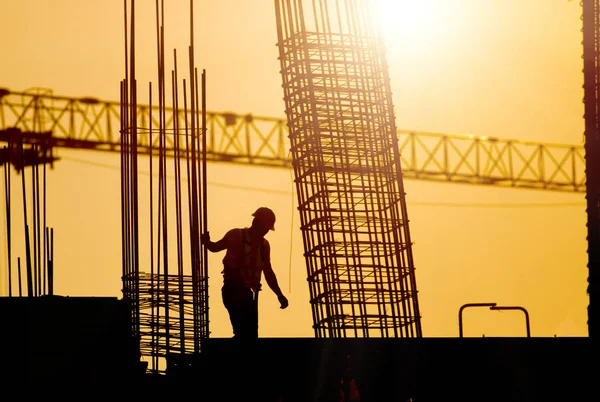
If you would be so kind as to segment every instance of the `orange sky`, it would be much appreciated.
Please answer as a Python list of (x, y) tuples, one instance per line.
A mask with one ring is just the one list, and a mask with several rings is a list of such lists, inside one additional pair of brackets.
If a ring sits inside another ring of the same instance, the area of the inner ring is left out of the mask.
[[(417, 0), (389, 2), (384, 23), (397, 124), (400, 129), (492, 136), (541, 142), (583, 145), (581, 10), (578, 2), (537, 0)], [(424, 336), (458, 336), (458, 309), (463, 303), (492, 301), (502, 305), (519, 305), (529, 310), (532, 336), (587, 336), (587, 252), (584, 195), (416, 181), (405, 182)], [(123, 1), (23, 0), (0, 4), (1, 53), (0, 86), (19, 92), (32, 87), (51, 88), (57, 96), (88, 96), (118, 101), (120, 80), (124, 78)], [(60, 149), (57, 155), (62, 158), (48, 174), (48, 225), (55, 229), (56, 294), (73, 296), (121, 296), (120, 180), (118, 155)], [(284, 118), (283, 94), (277, 57), (274, 1), (196, 0), (196, 65), (207, 70), (208, 109)], [(232, 226), (250, 225), (252, 211), (259, 205), (271, 206), (277, 214), (277, 231), (266, 235), (272, 245), (274, 267), (291, 307), (280, 311), (275, 296), (267, 290), (261, 297), (259, 334), (264, 337), (313, 337), (301, 239), (290, 171), (219, 164), (209, 164), (209, 230), (216, 239)], [(524, 336), (524, 316), (515, 312), (472, 311), (465, 313), (465, 336)], [(156, 81), (156, 56), (154, 2), (138, 1), (138, 81)], [(231, 337), (231, 329), (220, 298), (220, 254), (210, 254), (210, 336)], [(189, 44), (188, 1), (167, 2), (166, 48), (184, 52)], [(19, 188), (20, 177), (14, 175), (14, 184), (13, 267), (17, 256), (24, 257)], [(7, 295), (5, 245), (0, 252), (0, 294)], [(454, 203), (453, 207), (423, 203)], [(2, 213), (2, 239), (6, 220)]]

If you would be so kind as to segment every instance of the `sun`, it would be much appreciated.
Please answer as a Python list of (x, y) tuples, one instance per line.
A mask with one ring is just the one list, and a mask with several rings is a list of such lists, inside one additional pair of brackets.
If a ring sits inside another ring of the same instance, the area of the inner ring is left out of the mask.
[(449, 11), (441, 7), (447, 7), (444, 1), (434, 0), (373, 0), (374, 9), (381, 26), (384, 37), (393, 40), (399, 40), (417, 42), (429, 41), (435, 38), (439, 33), (439, 27), (443, 21), (444, 13)]

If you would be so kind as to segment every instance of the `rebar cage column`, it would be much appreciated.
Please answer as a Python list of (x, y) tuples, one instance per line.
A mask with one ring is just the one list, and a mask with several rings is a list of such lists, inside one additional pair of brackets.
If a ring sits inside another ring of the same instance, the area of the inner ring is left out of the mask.
[(315, 333), (316, 337), (422, 337), (414, 268), (392, 102), (382, 37), (374, 30), (373, 19), (366, 2), (353, 0), (315, 0), (307, 4), (306, 18), (302, 0), (275, 0), (279, 54), (293, 166), (296, 186)]
[[(149, 82), (148, 93), (150, 102), (148, 120), (138, 122), (137, 103), (138, 91), (135, 64), (135, 1), (125, 2), (125, 78), (121, 83), (121, 176), (123, 296), (131, 305), (133, 334), (139, 342), (141, 357), (151, 359), (149, 369), (153, 372), (165, 371), (170, 356), (197, 354), (203, 349), (204, 340), (209, 337), (207, 251), (200, 247), (200, 233), (207, 231), (206, 178), (206, 75), (204, 69), (200, 77), (194, 64), (193, 1), (190, 1), (190, 44), (188, 48), (189, 76), (180, 83), (178, 77), (177, 51), (173, 50), (173, 69), (166, 75), (166, 54), (164, 44), (164, 0), (156, 3), (156, 14), (158, 85), (154, 87)], [(138, 175), (141, 165), (138, 143), (148, 144), (148, 165), (149, 173), (148, 192), (140, 192), (141, 184)], [(149, 215), (143, 217), (139, 212), (139, 205), (148, 206)], [(148, 255), (142, 257), (139, 244), (149, 245)], [(169, 107), (173, 111), (171, 123), (166, 119)], [(175, 176), (171, 187), (166, 179), (171, 175)], [(141, 222), (148, 230), (140, 230)], [(156, 111), (153, 107), (153, 102), (159, 104)], [(170, 75), (170, 87), (166, 84)], [(158, 99), (152, 97), (158, 91)], [(169, 96), (172, 104), (167, 106)]]

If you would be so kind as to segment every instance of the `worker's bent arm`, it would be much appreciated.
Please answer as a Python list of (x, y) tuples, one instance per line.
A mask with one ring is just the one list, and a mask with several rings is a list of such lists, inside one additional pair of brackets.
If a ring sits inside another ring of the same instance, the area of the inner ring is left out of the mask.
[(209, 240), (205, 241), (204, 243), (207, 249), (212, 252), (218, 252), (226, 249), (227, 247), (227, 242), (225, 237), (222, 238), (222, 239), (216, 242), (213, 242)]
[(278, 282), (275, 274), (270, 263), (271, 262), (266, 262), (263, 271), (267, 284), (272, 291), (279, 297), (283, 295), (283, 294), (278, 284)]

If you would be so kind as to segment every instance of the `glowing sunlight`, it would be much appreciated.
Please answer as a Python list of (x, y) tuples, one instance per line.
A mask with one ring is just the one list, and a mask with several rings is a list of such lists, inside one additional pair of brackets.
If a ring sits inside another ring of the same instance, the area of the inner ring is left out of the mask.
[(436, 0), (376, 0), (378, 13), (381, 22), (384, 35), (389, 38), (403, 38), (414, 44), (427, 42), (435, 40), (443, 31), (439, 28), (443, 25), (444, 19), (450, 18), (451, 14), (448, 6), (448, 2), (440, 2)]

